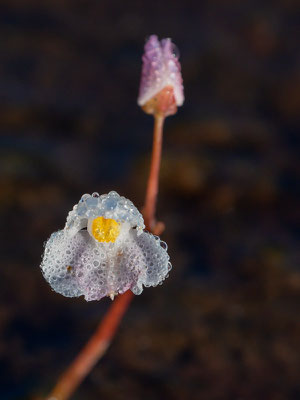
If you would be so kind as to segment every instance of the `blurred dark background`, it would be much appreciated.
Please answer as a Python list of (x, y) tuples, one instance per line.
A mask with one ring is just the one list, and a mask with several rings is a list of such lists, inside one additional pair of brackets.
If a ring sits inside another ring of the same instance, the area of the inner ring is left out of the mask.
[(162, 239), (168, 242), (173, 268), (169, 278), (161, 287), (147, 289), (133, 302), (111, 347), (74, 396), (74, 400), (125, 399), (205, 400), (232, 399), (279, 400), (300, 398), (300, 282), (298, 237), (299, 209), (297, 202), (299, 163), (297, 126), (300, 108), (299, 33), (296, 28), (299, 5), (297, 0), (253, 1), (130, 1), (2, 0), (0, 4), (0, 204), (1, 226), (0, 315), (0, 400), (31, 399), (50, 390), (59, 375), (93, 332), (110, 303), (109, 299), (88, 303), (81, 299), (67, 299), (53, 292), (43, 278), (39, 267), (44, 242), (52, 232), (63, 227), (67, 213), (85, 192), (115, 190), (131, 199), (138, 207), (142, 207), (149, 164), (153, 120), (139, 109), (136, 103), (144, 39), (152, 33), (172, 38), (180, 50), (186, 98), (184, 106), (166, 122), (158, 211), (158, 218), (167, 224)]

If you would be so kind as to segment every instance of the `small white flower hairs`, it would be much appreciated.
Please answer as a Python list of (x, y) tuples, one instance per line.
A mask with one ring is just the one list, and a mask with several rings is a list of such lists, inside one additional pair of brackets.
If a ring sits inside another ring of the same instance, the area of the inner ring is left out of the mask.
[(97, 300), (109, 295), (113, 300), (115, 295), (123, 293), (129, 289), (136, 295), (142, 294), (143, 287), (156, 286), (166, 278), (172, 266), (169, 260), (166, 243), (162, 242), (158, 237), (143, 231), (145, 227), (143, 217), (131, 201), (113, 191), (112, 191), (101, 196), (97, 193), (83, 195), (79, 201), (68, 214), (67, 221), (64, 229), (52, 234), (46, 243), (41, 267), (44, 277), (49, 283), (53, 290), (67, 297), (77, 297), (83, 295), (87, 301)]

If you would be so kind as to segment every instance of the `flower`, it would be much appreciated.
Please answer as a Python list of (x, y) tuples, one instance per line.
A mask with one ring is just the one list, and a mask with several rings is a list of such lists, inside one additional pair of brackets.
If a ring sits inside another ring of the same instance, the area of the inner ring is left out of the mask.
[(75, 205), (68, 215), (65, 228), (52, 234), (46, 243), (41, 267), (44, 277), (49, 283), (53, 290), (67, 297), (77, 297), (83, 295), (87, 301), (98, 300), (106, 296), (113, 298), (116, 294), (123, 293), (129, 289), (135, 294), (140, 294), (144, 287), (159, 285), (166, 278), (171, 267), (166, 244), (156, 236), (144, 231), (144, 222), (141, 214), (131, 201), (113, 191), (101, 196), (97, 193), (83, 195), (79, 203)]
[(138, 99), (138, 103), (148, 114), (162, 113), (166, 116), (176, 113), (177, 107), (182, 105), (184, 101), (184, 97), (180, 63), (178, 59), (179, 57), (177, 49), (169, 38), (163, 39), (159, 41), (157, 35), (151, 35), (145, 45), (144, 49), (142, 73)]

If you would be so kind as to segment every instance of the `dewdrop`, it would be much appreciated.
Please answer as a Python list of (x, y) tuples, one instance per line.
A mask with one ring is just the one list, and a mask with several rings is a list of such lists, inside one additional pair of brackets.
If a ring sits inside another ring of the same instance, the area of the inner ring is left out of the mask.
[(67, 297), (73, 297), (84, 296), (87, 301), (99, 300), (107, 295), (113, 299), (115, 295), (123, 293), (129, 289), (137, 295), (142, 293), (143, 287), (156, 286), (166, 278), (171, 268), (167, 251), (167, 245), (156, 236), (144, 231), (145, 227), (143, 217), (132, 202), (113, 191), (101, 196), (97, 193), (83, 195), (79, 203), (75, 205), (68, 215), (65, 228), (52, 234), (46, 244), (41, 266), (44, 277), (49, 283), (53, 290)]

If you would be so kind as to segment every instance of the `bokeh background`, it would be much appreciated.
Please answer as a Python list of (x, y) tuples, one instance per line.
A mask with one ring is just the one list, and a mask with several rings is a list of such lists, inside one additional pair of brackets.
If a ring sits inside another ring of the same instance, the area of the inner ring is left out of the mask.
[(148, 289), (134, 300), (111, 347), (74, 396), (74, 400), (124, 399), (205, 400), (231, 399), (279, 400), (300, 399), (300, 314), (299, 227), (298, 180), (300, 87), (298, 36), (296, 27), (299, 4), (296, 0), (252, 1), (151, 1), (2, 0), (0, 4), (0, 144), (1, 265), (0, 278), (0, 400), (29, 399), (48, 392), (60, 374), (93, 332), (110, 303), (109, 299), (88, 303), (81, 299), (67, 299), (53, 292), (43, 278), (39, 268), (44, 242), (52, 232), (63, 227), (67, 213), (83, 193), (117, 191), (142, 207), (149, 164), (153, 120), (138, 108), (136, 102), (144, 41), (152, 33), (172, 38), (180, 49), (186, 100), (177, 115), (166, 120), (158, 211), (158, 218), (167, 224), (162, 240), (167, 241), (173, 265), (169, 279), (161, 287)]

